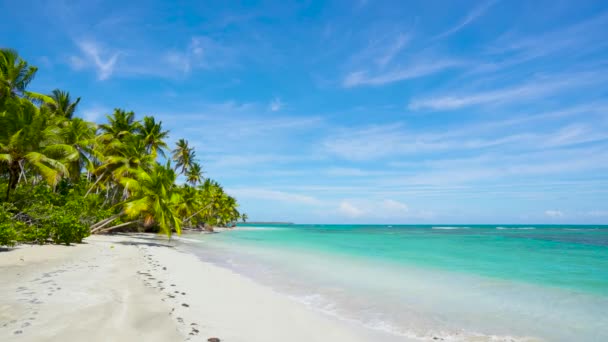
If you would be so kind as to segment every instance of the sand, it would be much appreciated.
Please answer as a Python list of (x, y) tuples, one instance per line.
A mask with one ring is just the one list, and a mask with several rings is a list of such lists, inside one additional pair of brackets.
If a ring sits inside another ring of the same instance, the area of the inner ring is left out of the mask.
[(0, 341), (205, 341), (214, 336), (224, 341), (288, 341), (301, 342), (322, 341), (403, 341), (403, 339), (387, 335), (320, 313), (231, 271), (202, 261), (195, 256), (181, 251), (165, 239), (147, 235), (90, 236), (84, 244), (72, 246), (23, 246), (0, 253)]

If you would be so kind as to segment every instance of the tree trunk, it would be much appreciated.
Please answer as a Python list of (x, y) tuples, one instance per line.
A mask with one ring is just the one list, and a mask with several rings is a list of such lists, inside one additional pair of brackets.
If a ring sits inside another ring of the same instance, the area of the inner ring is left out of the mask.
[(188, 222), (191, 218), (195, 216), (204, 210), (205, 210), (212, 204), (210, 204), (206, 206), (202, 209), (198, 211), (182, 221), (182, 223), (184, 223)]
[(113, 221), (118, 218), (123, 214), (121, 213), (110, 217), (110, 218), (105, 219), (98, 222), (90, 226), (91, 232), (97, 231), (96, 230), (104, 227)]
[(103, 177), (105, 175), (105, 171), (96, 181), (87, 192), (84, 197), (86, 198), (90, 192), (98, 183)]
[(99, 232), (99, 233), (103, 233), (111, 230), (127, 226), (134, 223), (136, 223), (139, 221), (132, 221), (124, 223), (118, 225), (103, 229), (99, 228), (93, 231), (91, 231), (91, 234)]
[(9, 180), (7, 188), (6, 199), (7, 203), (9, 201), (10, 197), (10, 192), (16, 188), (18, 182), (20, 170), (20, 167), (13, 162), (13, 163), (9, 164)]

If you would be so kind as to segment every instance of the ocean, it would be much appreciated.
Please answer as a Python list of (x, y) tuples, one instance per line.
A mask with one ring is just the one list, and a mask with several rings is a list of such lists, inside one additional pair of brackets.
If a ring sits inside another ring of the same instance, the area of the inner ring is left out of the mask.
[(344, 320), (412, 339), (458, 341), (608, 341), (608, 226), (500, 225), (245, 225), (231, 231), (205, 235), (188, 234), (184, 247), (203, 259), (248, 277), (314, 309)]

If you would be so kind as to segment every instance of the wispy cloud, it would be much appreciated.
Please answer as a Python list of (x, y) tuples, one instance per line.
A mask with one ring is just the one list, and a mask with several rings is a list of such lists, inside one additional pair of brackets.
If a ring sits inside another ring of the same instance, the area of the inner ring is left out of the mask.
[(601, 218), (608, 217), (608, 210), (593, 210), (588, 212), (587, 211), (586, 215), (592, 217)]
[(234, 62), (234, 58), (236, 51), (223, 45), (208, 37), (202, 36), (196, 36), (191, 38), (189, 43), (185, 50), (174, 50), (170, 51), (165, 54), (165, 61), (171, 66), (185, 74), (190, 73), (193, 69), (198, 68), (208, 69), (216, 67), (222, 67)]
[(146, 76), (174, 79), (188, 76), (197, 69), (208, 70), (226, 67), (236, 63), (237, 50), (221, 44), (210, 38), (202, 36), (193, 36), (184, 48), (178, 49), (170, 49), (164, 48), (160, 52), (158, 48), (148, 47), (117, 47), (106, 44), (99, 40), (90, 39), (75, 41), (80, 53), (69, 56), (68, 64), (75, 70), (95, 69), (99, 80), (106, 80), (116, 75), (125, 78), (130, 78)]
[(471, 137), (463, 139), (454, 135), (454, 133), (418, 133), (406, 130), (398, 124), (379, 125), (356, 129), (346, 130), (326, 139), (323, 143), (326, 152), (347, 159), (357, 161), (379, 159), (401, 155), (416, 154), (431, 152), (475, 149), (503, 145), (516, 142), (524, 142), (534, 137), (530, 134), (517, 134), (487, 138)]
[(572, 25), (568, 26), (561, 26), (557, 29), (551, 31), (538, 33), (530, 33), (528, 32), (524, 34), (513, 31), (507, 33), (498, 39), (486, 52), (495, 55), (507, 53), (511, 54), (515, 53), (516, 61), (523, 61), (546, 56), (558, 53), (570, 52), (576, 54), (587, 53), (599, 49), (605, 48), (608, 44), (605, 40), (602, 29), (608, 24), (608, 13), (605, 12)]
[(118, 51), (113, 51), (105, 48), (97, 42), (92, 40), (82, 40), (77, 42), (77, 45), (81, 53), (80, 55), (71, 55), (69, 61), (73, 69), (78, 70), (88, 68), (95, 68), (99, 80), (105, 80), (109, 78), (114, 71), (118, 58), (122, 52)]
[(451, 28), (436, 36), (435, 39), (441, 39), (447, 37), (456, 33), (461, 30), (475, 20), (480, 17), (493, 5), (498, 1), (496, 0), (492, 0), (490, 1), (486, 1), (478, 5), (469, 12), (458, 24)]
[(413, 110), (423, 109), (438, 110), (451, 110), (469, 106), (489, 104), (499, 104), (520, 102), (545, 96), (557, 94), (568, 89), (578, 88), (597, 83), (606, 81), (606, 71), (601, 70), (592, 73), (586, 72), (557, 75), (553, 75), (549, 77), (543, 77), (521, 84), (488, 91), (478, 91), (472, 90), (467, 93), (463, 93), (452, 95), (443, 95), (412, 100), (407, 107)]
[(545, 216), (552, 218), (560, 218), (565, 216), (563, 212), (559, 210), (547, 210), (544, 212)]
[(338, 209), (338, 213), (342, 215), (346, 216), (350, 218), (357, 218), (363, 215), (365, 212), (363, 209), (359, 208), (353, 204), (348, 201), (343, 201), (339, 204)]
[(359, 221), (401, 222), (407, 219), (426, 219), (431, 218), (435, 215), (427, 210), (412, 210), (407, 204), (397, 200), (391, 199), (369, 199), (353, 198), (339, 201), (336, 207), (336, 212), (341, 216), (349, 220)]
[(274, 112), (281, 110), (281, 109), (284, 105), (280, 98), (276, 97), (269, 103), (269, 109)]
[(108, 108), (101, 106), (93, 106), (91, 107), (85, 108), (81, 110), (80, 111), (80, 112), (82, 116), (85, 120), (93, 122), (97, 122), (100, 121), (105, 114), (110, 114), (111, 112)]
[[(488, 150), (501, 148), (505, 151), (529, 151), (537, 149), (553, 149), (587, 143), (600, 143), (608, 139), (606, 129), (608, 122), (599, 120), (593, 125), (578, 123), (566, 123), (540, 132), (527, 123), (537, 120), (553, 120), (559, 115), (592, 115), (581, 106), (580, 111), (545, 113), (534, 115), (528, 120), (515, 118), (504, 121), (487, 121), (445, 129), (441, 131), (422, 131), (410, 129), (399, 123), (380, 125), (374, 125), (345, 129), (336, 129), (332, 135), (324, 139), (321, 144), (324, 152), (347, 160), (360, 161), (387, 159), (403, 156), (427, 155), (431, 153), (459, 152)], [(504, 133), (505, 127), (511, 127), (508, 133)]]
[(417, 78), (437, 73), (449, 69), (464, 65), (463, 61), (445, 59), (447, 60), (443, 60), (427, 61), (410, 64), (405, 67), (396, 67), (385, 71), (373, 72), (364, 70), (351, 72), (343, 79), (342, 85), (347, 88), (366, 85), (373, 86), (378, 86), (400, 81)]
[(376, 59), (376, 63), (380, 66), (383, 67), (393, 60), (394, 57), (406, 46), (410, 39), (410, 35), (404, 34), (399, 34), (395, 40), (389, 46), (385, 48), (382, 54)]
[(255, 199), (268, 200), (276, 202), (284, 202), (317, 206), (322, 204), (322, 201), (314, 197), (306, 195), (262, 188), (228, 188), (227, 192), (237, 197), (242, 198)]

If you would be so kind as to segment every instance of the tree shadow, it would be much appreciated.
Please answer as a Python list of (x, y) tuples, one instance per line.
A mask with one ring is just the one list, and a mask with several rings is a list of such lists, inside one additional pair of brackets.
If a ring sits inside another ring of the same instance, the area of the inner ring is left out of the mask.
[(138, 246), (161, 247), (166, 247), (173, 248), (175, 247), (171, 244), (171, 240), (161, 240), (161, 238), (157, 236), (150, 236), (127, 234), (115, 234), (114, 236), (129, 238), (121, 241), (112, 242), (118, 244), (132, 246)]

